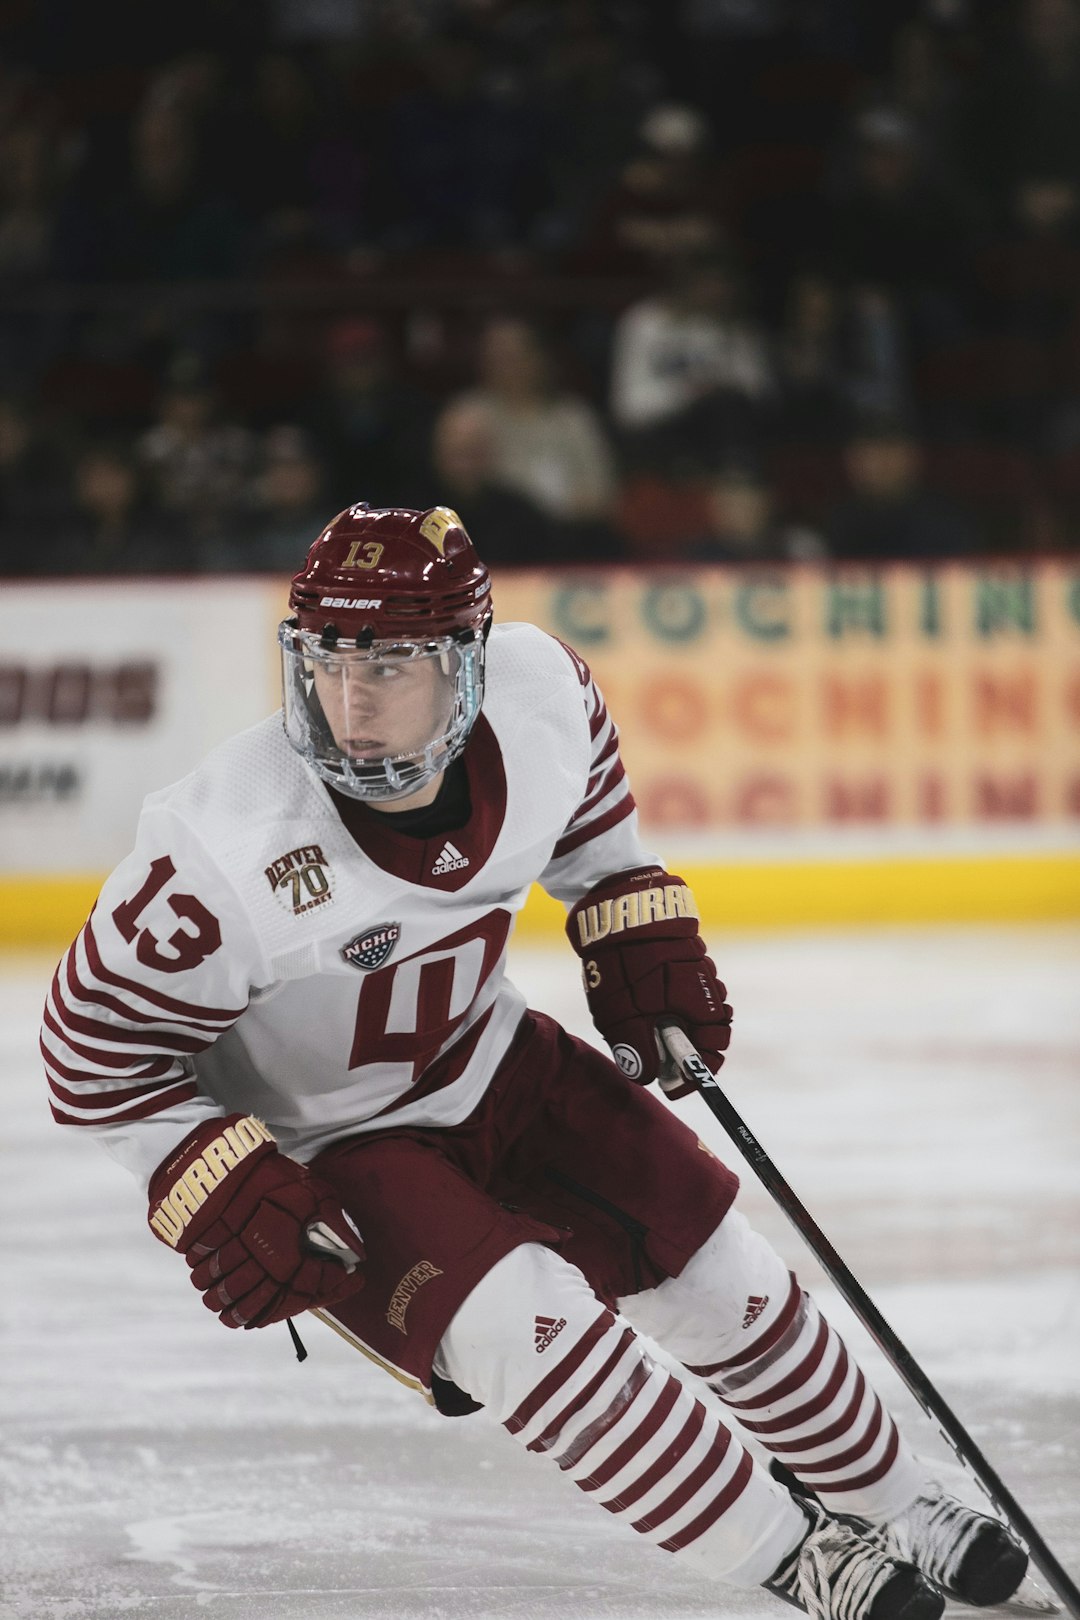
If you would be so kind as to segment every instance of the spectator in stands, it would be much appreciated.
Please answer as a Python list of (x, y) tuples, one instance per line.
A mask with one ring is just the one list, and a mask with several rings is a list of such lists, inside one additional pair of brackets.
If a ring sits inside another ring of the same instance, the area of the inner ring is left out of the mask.
[(821, 560), (828, 554), (822, 538), (808, 528), (786, 525), (777, 519), (773, 491), (759, 470), (747, 464), (733, 464), (722, 468), (704, 482), (705, 511), (708, 525), (705, 532), (691, 541), (684, 554), (697, 561), (747, 564)]
[(672, 263), (694, 254), (722, 251), (728, 239), (728, 228), (712, 158), (709, 125), (700, 109), (680, 102), (662, 102), (649, 109), (641, 121), (636, 148), (623, 166), (615, 190), (597, 206), (593, 224), (583, 231), (580, 248), (569, 258), (572, 270), (607, 275), (666, 275)]
[[(962, 81), (949, 62), (949, 35), (925, 18), (915, 18), (899, 26), (891, 42), (889, 78), (882, 97), (907, 119), (921, 151), (932, 154), (934, 164), (946, 166), (950, 184), (960, 180), (963, 160), (963, 104)], [(961, 8), (956, 9), (957, 22)]]
[(1025, 210), (1023, 190), (1052, 182), (1071, 191), (1074, 201), (1080, 181), (1080, 9), (1075, 0), (1022, 0), (1013, 10), (1012, 25), (999, 32), (995, 50), (993, 31), (989, 36), (991, 47), (973, 104), (969, 128), (968, 151), (972, 177), (1002, 216)]
[(48, 131), (41, 123), (27, 122), (7, 129), (0, 138), (0, 283), (22, 282), (48, 274), (52, 263), (52, 243), (55, 213), (56, 170), (55, 151)]
[(564, 559), (570, 548), (570, 538), (562, 533), (561, 526), (526, 496), (501, 484), (495, 473), (496, 430), (491, 410), (482, 402), (461, 398), (444, 408), (435, 425), (432, 447), (433, 469), (426, 504), (446, 504), (459, 512), (482, 555), (494, 566), (509, 565), (545, 566)]
[(206, 571), (290, 573), (295, 570), (295, 560), (312, 543), (326, 522), (323, 466), (307, 432), (294, 425), (282, 424), (269, 430), (262, 441), (260, 469), (253, 483), (252, 510), (237, 520), (235, 527), (203, 547), (199, 566)]
[(28, 565), (36, 572), (42, 546), (49, 547), (58, 515), (66, 505), (64, 494), (65, 471), (59, 450), (42, 432), (26, 402), (12, 396), (0, 396), (0, 572), (14, 574), (26, 571)]
[(637, 148), (642, 121), (650, 107), (660, 101), (661, 80), (656, 68), (597, 5), (573, 4), (539, 10), (536, 20), (542, 34), (534, 65), (535, 89), (546, 114), (545, 163), (552, 182), (551, 204), (541, 221), (542, 246), (575, 252), (592, 233), (593, 223), (610, 191), (612, 175), (620, 173)]
[(615, 492), (614, 459), (599, 415), (586, 400), (557, 387), (548, 354), (536, 329), (525, 320), (500, 316), (489, 323), (480, 340), (479, 387), (462, 397), (487, 407), (494, 430), (494, 475), (500, 484), (532, 500), (556, 522), (598, 531), (607, 522)]
[(950, 183), (950, 165), (920, 145), (918, 130), (907, 114), (885, 103), (864, 107), (853, 122), (849, 143), (838, 165), (831, 206), (822, 218), (827, 231), (821, 246), (831, 253), (837, 273), (854, 287), (874, 289), (895, 307), (899, 331), (893, 342), (900, 347), (906, 335), (918, 350), (965, 333), (970, 325), (973, 291), (970, 249), (974, 234), (972, 211), (964, 191)]
[(327, 333), (322, 392), (305, 419), (327, 465), (327, 496), (330, 506), (344, 507), (363, 498), (375, 505), (389, 505), (405, 500), (417, 466), (424, 465), (434, 408), (426, 396), (400, 378), (386, 329), (375, 319), (351, 317), (334, 323)]
[(193, 540), (204, 549), (210, 541), (229, 534), (231, 528), (250, 514), (256, 451), (255, 436), (242, 424), (218, 419), (216, 394), (204, 368), (196, 355), (182, 354), (173, 361), (161, 397), (158, 421), (138, 440), (138, 454), (160, 508), (187, 521)]
[(628, 464), (678, 474), (684, 461), (714, 465), (728, 456), (756, 453), (767, 430), (769, 408), (775, 392), (775, 375), (765, 335), (746, 311), (741, 275), (730, 258), (707, 255), (678, 262), (662, 295), (635, 303), (620, 316), (614, 331), (611, 388), (611, 414), (623, 432)]
[(825, 522), (825, 537), (832, 556), (839, 561), (876, 561), (960, 557), (980, 549), (983, 541), (972, 516), (963, 508), (924, 487), (922, 447), (910, 426), (899, 418), (864, 419), (852, 433), (845, 447), (844, 464), (850, 492), (832, 508)]
[(777, 431), (779, 439), (802, 444), (835, 441), (846, 432), (854, 412), (899, 412), (910, 403), (910, 386), (904, 359), (895, 342), (896, 329), (886, 300), (872, 289), (844, 290), (824, 274), (808, 271), (796, 275), (790, 283), (783, 324), (775, 347), (779, 397)]
[(390, 248), (461, 248), (496, 250), (528, 244), (533, 219), (550, 198), (543, 157), (542, 122), (520, 75), (505, 70), (494, 74), (470, 28), (456, 22), (429, 38), (413, 65), (424, 81), (386, 107), (380, 165), (385, 169), (384, 202), (387, 213), (382, 240)]
[(73, 575), (186, 573), (195, 562), (183, 522), (153, 507), (139, 468), (126, 446), (104, 445), (86, 448), (75, 460), (71, 483), (71, 505), (65, 516), (58, 520), (44, 572)]
[(197, 124), (182, 102), (152, 97), (136, 114), (130, 132), (130, 161), (126, 175), (110, 169), (102, 181), (102, 195), (85, 192), (65, 211), (58, 247), (59, 267), (65, 275), (121, 281), (159, 281), (232, 277), (244, 267), (248, 249), (239, 209), (216, 186), (213, 171), (202, 172)]

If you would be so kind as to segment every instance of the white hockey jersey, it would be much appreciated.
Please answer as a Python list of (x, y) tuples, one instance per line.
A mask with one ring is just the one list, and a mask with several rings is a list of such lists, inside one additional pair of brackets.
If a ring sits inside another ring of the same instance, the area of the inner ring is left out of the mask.
[(288, 744), (279, 713), (221, 745), (189, 776), (145, 801), (134, 850), (108, 878), (91, 916), (57, 968), (46, 1006), (41, 1043), (56, 1120), (85, 1127), (145, 1183), (169, 1151), (202, 1119), (234, 1111), (252, 1112), (268, 1124), (284, 1151), (305, 1162), (341, 1136), (392, 1125), (446, 1126), (467, 1118), (487, 1087), (524, 1013), (524, 998), (505, 976), (507, 942), (534, 879), (569, 906), (610, 873), (655, 862), (638, 837), (634, 804), (619, 755), (617, 731), (582, 660), (530, 624), (506, 624), (491, 632), (485, 702), (464, 754), (473, 811), (464, 827), (429, 841), (394, 830), (394, 816), (366, 808), (344, 821), (324, 784)]

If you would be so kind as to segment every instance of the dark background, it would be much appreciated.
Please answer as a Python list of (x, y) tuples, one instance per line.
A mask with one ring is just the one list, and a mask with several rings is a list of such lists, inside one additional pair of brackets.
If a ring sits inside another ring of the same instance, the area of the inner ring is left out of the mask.
[(0, 6), (0, 567), (5, 575), (294, 569), (323, 521), (349, 502), (456, 505), (488, 559), (503, 565), (611, 560), (867, 560), (1076, 550), (1080, 518), (1080, 14), (1073, 0), (686, 0), (665, 6), (612, 0), (197, 0), (149, 6), (142, 0), (8, 0)]

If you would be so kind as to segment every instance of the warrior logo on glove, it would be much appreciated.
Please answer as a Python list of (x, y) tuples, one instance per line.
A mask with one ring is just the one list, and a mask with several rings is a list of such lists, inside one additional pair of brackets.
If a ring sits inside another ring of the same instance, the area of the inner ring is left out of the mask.
[[(729, 1043), (732, 1011), (697, 927), (698, 912), (691, 892), (682, 879), (656, 867), (619, 874), (596, 887), (570, 911), (566, 932), (582, 960), (585, 991), (594, 1023), (611, 1048), (618, 1067), (628, 1078), (647, 1084), (657, 1078), (664, 1061), (655, 1030), (659, 1021), (674, 1021), (683, 1027), (713, 1073), (719, 1069)], [(686, 1084), (667, 1091), (673, 1097), (688, 1095), (693, 1088)]]
[(364, 1246), (358, 1230), (331, 1187), (307, 1167), (280, 1153), (268, 1128), (252, 1116), (233, 1114), (204, 1122), (189, 1133), (151, 1178), (149, 1223), (156, 1236), (186, 1257), (193, 1284), (227, 1327), (258, 1328), (313, 1307), (336, 1304), (363, 1285)]

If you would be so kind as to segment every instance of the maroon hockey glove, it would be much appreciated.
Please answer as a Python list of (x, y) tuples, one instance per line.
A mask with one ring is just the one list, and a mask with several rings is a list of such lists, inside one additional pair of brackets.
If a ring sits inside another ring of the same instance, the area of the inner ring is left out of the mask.
[(227, 1327), (257, 1328), (288, 1318), (312, 1306), (335, 1304), (363, 1286), (363, 1242), (330, 1186), (302, 1165), (279, 1152), (269, 1130), (253, 1116), (233, 1114), (197, 1125), (152, 1176), (149, 1191), (149, 1223), (156, 1236), (186, 1257), (195, 1287)]
[[(694, 899), (682, 879), (656, 867), (617, 875), (594, 888), (568, 915), (567, 933), (582, 960), (585, 989), (592, 1017), (624, 1075), (645, 1084), (655, 1079), (663, 1066), (656, 1035), (657, 1024), (667, 1019), (682, 1026), (713, 1072), (719, 1069), (730, 1040), (731, 1008), (699, 933)], [(672, 1097), (686, 1096), (694, 1089), (681, 1081), (666, 1091)]]

